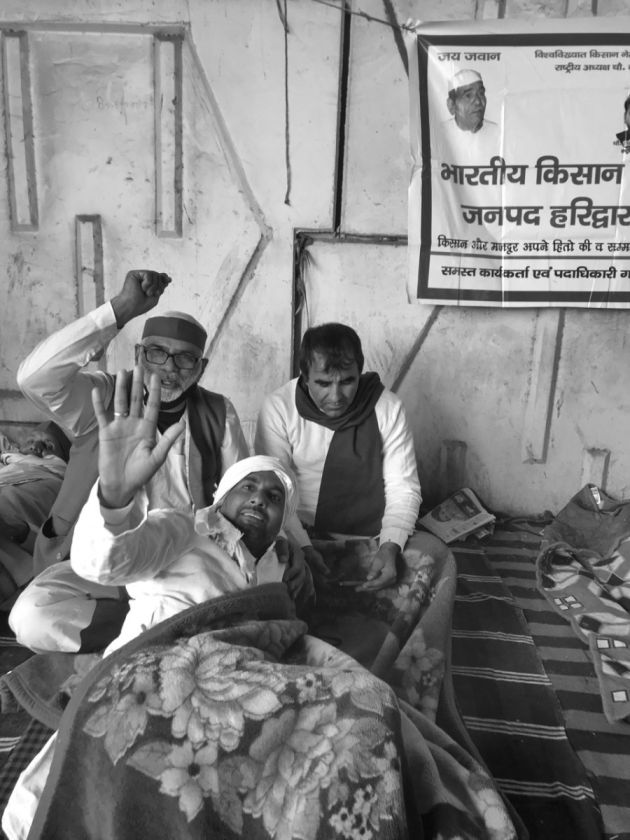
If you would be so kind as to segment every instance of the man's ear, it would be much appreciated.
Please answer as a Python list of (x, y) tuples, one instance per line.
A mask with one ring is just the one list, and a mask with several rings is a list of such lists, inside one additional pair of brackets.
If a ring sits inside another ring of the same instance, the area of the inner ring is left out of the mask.
[(140, 344), (136, 344), (135, 347), (135, 364), (139, 364), (140, 362), (140, 358), (142, 350), (141, 351), (142, 345)]
[(447, 107), (451, 115), (454, 115), (455, 111), (455, 104), (452, 98), (449, 96), (446, 101)]
[(207, 358), (203, 357), (201, 360), (200, 373), (200, 377), (202, 376), (205, 371), (206, 368), (209, 360)]

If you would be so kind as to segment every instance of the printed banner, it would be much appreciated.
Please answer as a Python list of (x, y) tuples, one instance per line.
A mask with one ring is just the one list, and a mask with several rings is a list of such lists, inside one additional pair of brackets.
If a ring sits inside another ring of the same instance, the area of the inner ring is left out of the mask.
[(410, 92), (410, 133), (413, 167), (409, 192), (409, 297), (440, 304), (520, 307), (529, 306), (630, 307), (630, 18), (484, 22), (477, 24), (429, 24), (419, 26), (409, 44)]

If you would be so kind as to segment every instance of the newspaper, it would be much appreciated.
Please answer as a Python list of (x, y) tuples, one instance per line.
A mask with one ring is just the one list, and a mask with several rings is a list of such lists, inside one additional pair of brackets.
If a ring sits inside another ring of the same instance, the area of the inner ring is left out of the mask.
[(495, 516), (487, 511), (470, 488), (461, 488), (434, 508), (427, 514), (419, 519), (419, 524), (436, 535), (446, 543), (450, 543), (459, 539), (463, 539), (470, 535), (482, 538), (492, 533), (494, 528)]

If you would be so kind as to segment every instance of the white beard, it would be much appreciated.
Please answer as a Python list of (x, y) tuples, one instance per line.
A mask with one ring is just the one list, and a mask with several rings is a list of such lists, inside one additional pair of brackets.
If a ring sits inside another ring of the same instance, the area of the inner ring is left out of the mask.
[(168, 403), (173, 402), (179, 399), (182, 395), (184, 391), (181, 387), (177, 386), (174, 389), (162, 387), (160, 393), (160, 399), (162, 403)]

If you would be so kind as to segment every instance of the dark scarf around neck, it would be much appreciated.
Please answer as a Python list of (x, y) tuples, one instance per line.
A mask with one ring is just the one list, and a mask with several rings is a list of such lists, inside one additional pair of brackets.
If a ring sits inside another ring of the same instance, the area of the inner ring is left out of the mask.
[(336, 431), (340, 431), (361, 424), (372, 411), (384, 388), (377, 373), (371, 372), (360, 375), (357, 392), (352, 403), (346, 412), (338, 417), (329, 417), (317, 407), (310, 396), (307, 386), (302, 376), (298, 379), (295, 396), (298, 413), (304, 418)]
[(214, 493), (223, 472), (221, 449), (225, 432), (226, 410), (225, 399), (220, 395), (195, 385), (187, 391), (186, 403), (190, 432), (188, 475), (190, 490), (195, 510), (212, 504)]
[(329, 418), (314, 404), (301, 377), (296, 386), (296, 407), (300, 416), (334, 431), (324, 464), (315, 519), (315, 530), (320, 533), (340, 533), (361, 536), (376, 536), (380, 531), (385, 504), (382, 441), (374, 408), (385, 388), (377, 373), (361, 374), (357, 393), (348, 411), (338, 418)]

